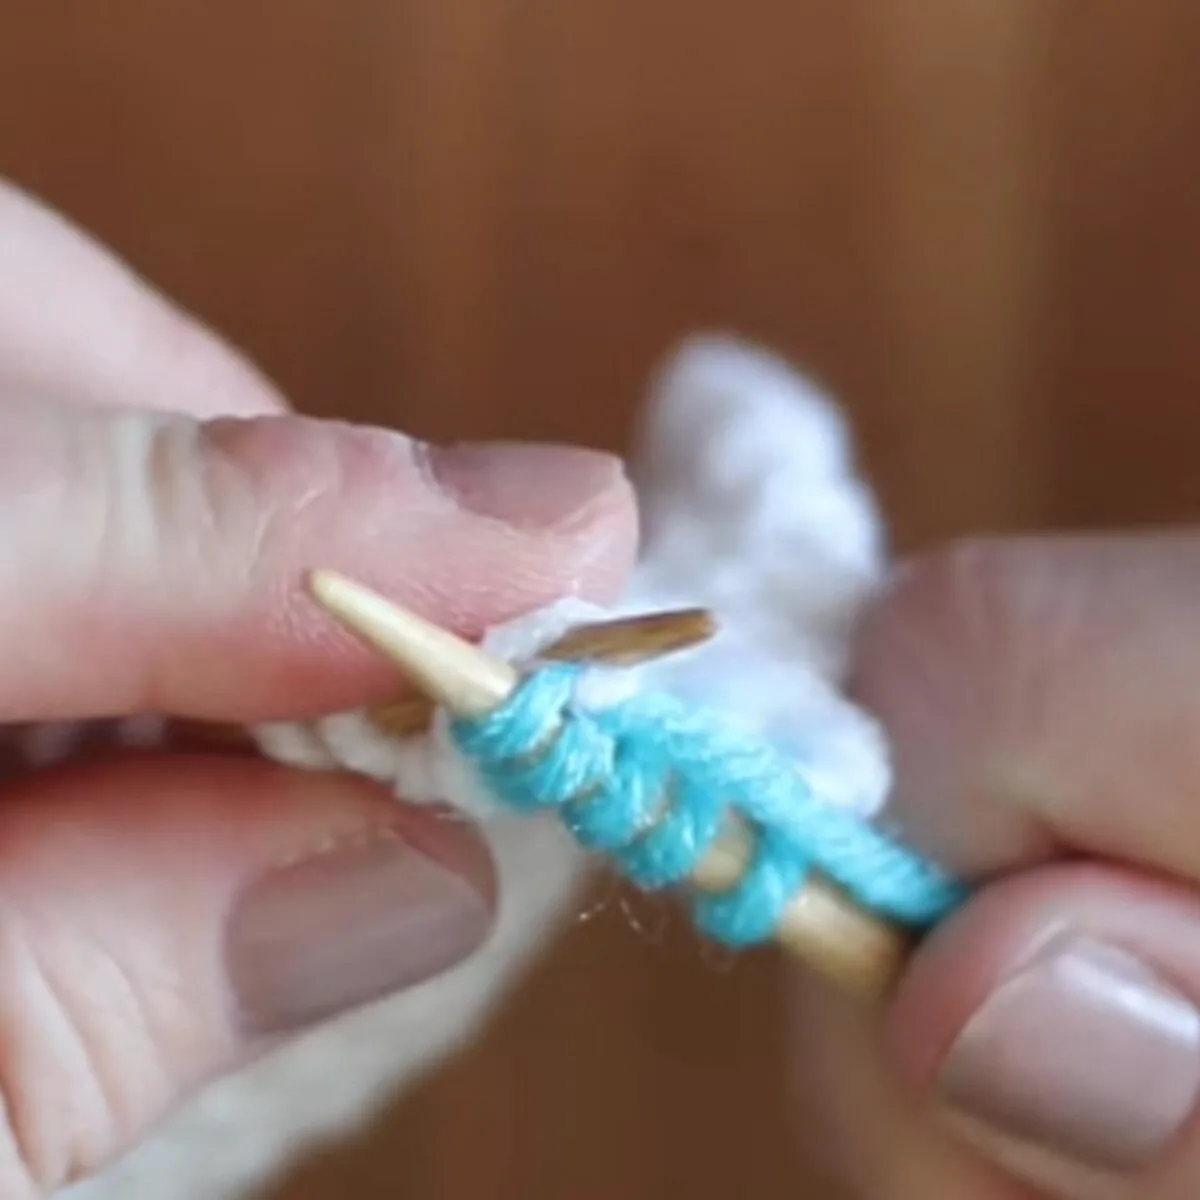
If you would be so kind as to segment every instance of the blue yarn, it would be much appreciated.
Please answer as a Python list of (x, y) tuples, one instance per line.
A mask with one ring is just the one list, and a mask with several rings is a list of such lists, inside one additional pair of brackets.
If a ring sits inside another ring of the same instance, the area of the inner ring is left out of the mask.
[(641, 694), (603, 709), (584, 709), (574, 701), (581, 666), (555, 663), (529, 673), (503, 705), (480, 719), (460, 719), (451, 724), (452, 739), (496, 796), (516, 812), (557, 810), (582, 847), (609, 855), (630, 880), (645, 890), (663, 889), (687, 880), (717, 838), (729, 810), (739, 814), (755, 834), (755, 847), (747, 871), (731, 891), (693, 899), (693, 919), (707, 935), (735, 949), (770, 940), (783, 910), (810, 870), (818, 870), (864, 907), (902, 926), (923, 930), (961, 903), (965, 890), (937, 868), (854, 815), (817, 798), (794, 763), (764, 741), (732, 731), (721, 720), (661, 694)]

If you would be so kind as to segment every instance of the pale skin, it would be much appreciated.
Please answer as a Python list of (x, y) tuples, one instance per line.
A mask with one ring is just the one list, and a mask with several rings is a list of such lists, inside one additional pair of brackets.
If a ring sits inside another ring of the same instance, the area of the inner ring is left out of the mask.
[[(599, 600), (613, 596), (626, 575), (636, 542), (633, 500), (618, 463), (598, 454), (545, 462), (546, 486), (524, 497), (529, 461), (488, 472), (480, 450), (446, 470), (402, 435), (291, 417), (284, 400), (259, 373), (72, 228), (17, 192), (0, 188), (0, 646), (0, 723), (17, 724), (155, 711), (236, 724), (384, 701), (395, 695), (395, 674), (305, 599), (301, 580), (314, 563), (331, 561), (469, 632), (577, 589)], [(423, 978), (469, 953), (486, 935), (495, 892), (488, 852), (466, 825), (398, 806), (385, 789), (352, 778), (292, 773), (249, 757), (174, 755), (89, 760), (46, 772), (24, 772), (11, 756), (0, 779), (0, 1195), (24, 1200), (90, 1174), (135, 1143), (190, 1090), (330, 1012)], [(376, 873), (382, 858), (396, 859), (391, 881), (420, 912), (418, 925), (376, 935), (360, 965), (323, 962), (317, 979), (294, 957), (275, 980), (259, 971), (262, 947), (279, 952), (290, 909), (308, 909), (310, 932), (339, 919), (363, 927), (363, 904), (346, 891), (319, 913), (309, 900), (326, 886), (332, 845)], [(260, 883), (298, 858), (287, 903), (278, 889), (257, 905), (240, 970), (230, 961), (229, 926)], [(361, 973), (355, 997), (328, 994), (348, 967)], [(371, 974), (391, 956), (390, 979)], [(286, 1011), (308, 989), (304, 1012)]]
[[(0, 721), (10, 726), (153, 710), (227, 723), (306, 715), (392, 698), (393, 672), (307, 604), (298, 580), (314, 564), (340, 570), (463, 634), (574, 589), (602, 600), (618, 592), (636, 551), (632, 492), (612, 459), (549, 451), (505, 470), (479, 450), (440, 466), (407, 437), (300, 418), (261, 374), (69, 225), (17, 191), (0, 188), (0, 676)], [(1051, 932), (1079, 929), (1141, 961), (1185, 1000), (1200, 997), (1200, 750), (1196, 750), (1200, 541), (1185, 537), (998, 544), (939, 553), (903, 573), (866, 622), (858, 642), (855, 693), (883, 717), (895, 740), (900, 780), (893, 808), (919, 845), (967, 874), (1008, 870), (920, 950), (883, 1014), (863, 1012), (817, 980), (793, 971), (797, 1137), (858, 1195), (886, 1200), (941, 1196), (978, 1200), (1055, 1196), (1175, 1198), (1200, 1188), (1200, 1140), (1189, 1117), (1160, 1150), (1162, 1086), (1116, 1128), (1146, 1127), (1145, 1162), (1083, 1186), (1061, 1166), (996, 1165), (992, 1144), (970, 1149), (928, 1108), (947, 1048), (991, 988)], [(9, 762), (0, 786), (0, 1195), (37, 1198), (92, 1172), (145, 1136), (191, 1089), (346, 1004), (414, 982), (466, 955), (486, 934), (495, 888), (486, 848), (462, 825), (399, 806), (369, 782), (288, 772), (249, 758), (174, 753), (87, 760), (39, 773)], [(279, 920), (318, 893), (331, 858), (398, 855), (397, 845), (414, 850), (393, 865), (438, 946), (420, 946), (407, 928), (372, 944), (372, 962), (393, 961), (388, 977), (360, 977), (357, 996), (325, 996), (293, 955), (275, 975), (236, 968), (227, 930), (262, 881), (299, 859), (288, 891), (270, 891), (250, 923), (252, 948), (280, 950)], [(298, 1008), (281, 1011), (279, 979)], [(1186, 1099), (1183, 1068), (1171, 1094)]]
[[(866, 619), (858, 641), (854, 691), (886, 721), (895, 743), (900, 781), (891, 808), (918, 844), (967, 876), (1003, 875), (933, 936), (914, 958), (881, 1024), (854, 1012), (811, 981), (796, 981), (798, 1062), (804, 1062), (804, 1130), (859, 1196), (890, 1200), (921, 1195), (1006, 1200), (1046, 1197), (1166, 1200), (1193, 1196), (1200, 1185), (1200, 1146), (1195, 1113), (1194, 1044), (1157, 1058), (1147, 1080), (1135, 1054), (1123, 1075), (1105, 1074), (1101, 1037), (1091, 1033), (1081, 1048), (1092, 1070), (1065, 1120), (1100, 1107), (1108, 1114), (1099, 1141), (1125, 1161), (1097, 1163), (1095, 1138), (1067, 1153), (970, 1130), (971, 1150), (943, 1118), (936, 1085), (953, 1041), (988, 996), (1059, 939), (1077, 936), (1118, 950), (1168, 987), (1184, 1011), (1200, 997), (1200, 765), (1194, 596), (1200, 580), (1200, 539), (1184, 534), (974, 543), (943, 550), (905, 568)], [(1009, 1052), (1010, 1063), (1033, 1054), (1053, 1059), (1034, 1022)], [(1132, 1153), (1125, 1139), (1151, 1116), (1155, 1137)], [(1073, 1012), (1062, 1041), (1087, 1017)]]

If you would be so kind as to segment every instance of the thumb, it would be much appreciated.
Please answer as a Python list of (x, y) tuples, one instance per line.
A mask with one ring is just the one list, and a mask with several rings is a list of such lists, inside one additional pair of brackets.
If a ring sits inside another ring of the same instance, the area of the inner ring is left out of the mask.
[(1200, 1183), (1200, 901), (1194, 891), (1112, 867), (1074, 864), (1039, 868), (988, 888), (925, 943), (915, 956), (889, 1016), (888, 1037), (906, 1079), (938, 1098), (978, 1149), (1028, 1182), (1069, 1200), (1158, 1200), (1195, 1195)]
[(324, 620), (299, 587), (304, 571), (323, 565), (347, 572), (470, 637), (485, 626), (570, 592), (610, 593), (622, 583), (634, 550), (633, 498), (616, 459), (586, 450), (510, 445), (430, 448), (391, 431), (286, 416), (205, 421), (158, 413), (10, 403), (0, 407), (0, 503), (7, 520), (0, 542), (0, 721), (105, 716), (151, 711), (191, 717), (243, 721), (312, 715), (386, 696), (395, 689), (394, 674)]
[(130, 1145), (191, 1090), (315, 1022), (432, 978), (476, 949), (490, 929), (494, 887), (488, 854), (466, 824), (442, 820), (430, 809), (406, 809), (370, 783), (340, 776), (296, 773), (249, 759), (160, 757), (75, 764), (7, 787), (0, 818), (0, 1194), (18, 1200), (42, 1196), (95, 1171)]

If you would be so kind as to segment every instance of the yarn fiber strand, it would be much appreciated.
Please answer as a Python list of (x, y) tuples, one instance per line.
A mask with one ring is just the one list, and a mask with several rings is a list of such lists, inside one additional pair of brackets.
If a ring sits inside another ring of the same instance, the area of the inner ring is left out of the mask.
[(767, 742), (731, 729), (728, 723), (658, 692), (641, 692), (605, 705), (583, 704), (579, 685), (586, 668), (571, 664), (548, 664), (527, 674), (506, 701), (482, 717), (452, 719), (449, 732), (457, 747), (497, 798), (516, 811), (556, 810), (582, 847), (607, 854), (636, 886), (658, 891), (687, 881), (733, 816), (740, 818), (752, 834), (752, 858), (741, 880), (727, 892), (693, 896), (693, 918), (705, 934), (734, 949), (770, 941), (783, 911), (810, 871), (818, 871), (864, 908), (907, 929), (922, 930), (937, 922), (962, 901), (965, 889), (938, 868), (855, 815), (817, 797), (796, 765)]

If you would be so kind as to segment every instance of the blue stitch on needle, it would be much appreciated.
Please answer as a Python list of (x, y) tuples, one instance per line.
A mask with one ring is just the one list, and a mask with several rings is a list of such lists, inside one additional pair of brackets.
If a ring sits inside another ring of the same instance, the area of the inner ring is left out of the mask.
[(921, 930), (940, 920), (966, 897), (961, 885), (854, 814), (820, 800), (792, 761), (762, 740), (732, 730), (716, 716), (693, 709), (664, 694), (646, 693), (597, 709), (576, 702), (579, 664), (550, 664), (528, 674), (505, 703), (484, 717), (452, 721), (451, 737), (496, 796), (515, 811), (557, 810), (581, 846), (610, 855), (628, 879), (646, 890), (663, 889), (687, 880), (718, 836), (729, 810), (738, 813), (754, 833), (753, 858), (739, 883), (728, 892), (694, 898), (693, 917), (706, 934), (734, 949), (770, 940), (784, 908), (811, 869), (819, 871), (867, 909), (904, 926)]

